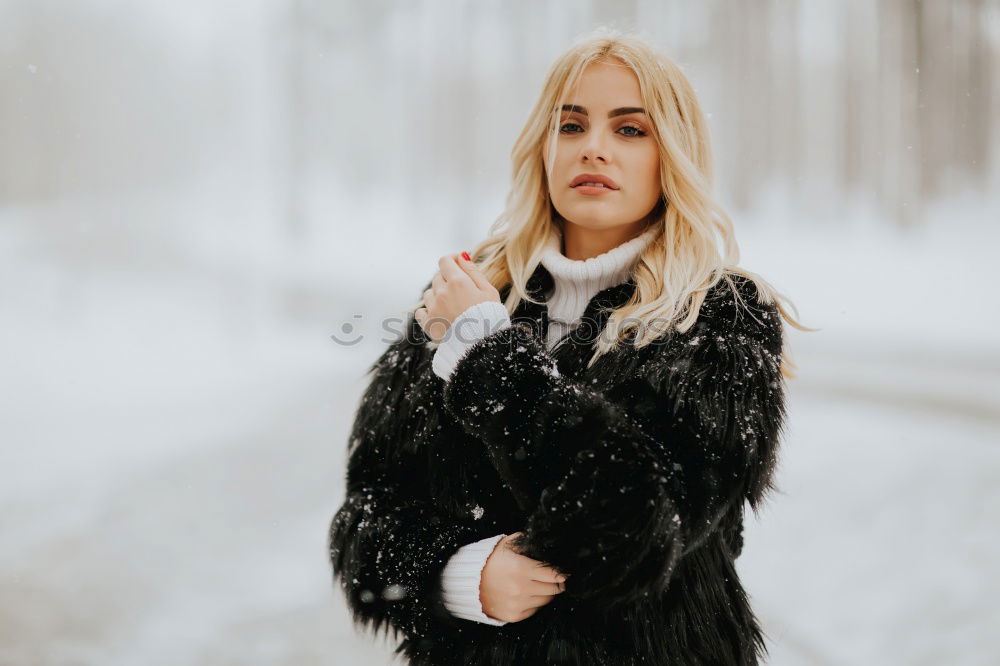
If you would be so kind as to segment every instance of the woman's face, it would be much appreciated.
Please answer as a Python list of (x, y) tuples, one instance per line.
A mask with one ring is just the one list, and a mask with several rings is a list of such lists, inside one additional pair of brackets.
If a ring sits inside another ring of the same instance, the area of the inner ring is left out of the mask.
[[(643, 112), (638, 80), (635, 74), (620, 61), (592, 63), (585, 69), (577, 86), (568, 96), (568, 106), (561, 111), (556, 154), (551, 174), (547, 166), (550, 138), (546, 137), (543, 156), (552, 203), (559, 215), (570, 222), (591, 229), (604, 229), (640, 221), (652, 211), (661, 194), (658, 147), (650, 123)], [(573, 180), (585, 174), (605, 176), (613, 181), (615, 189), (572, 186)]]

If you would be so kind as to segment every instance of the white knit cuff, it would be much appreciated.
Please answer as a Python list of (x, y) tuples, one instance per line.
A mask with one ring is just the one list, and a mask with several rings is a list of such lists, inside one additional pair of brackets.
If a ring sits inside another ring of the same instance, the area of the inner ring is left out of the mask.
[(451, 556), (442, 572), (441, 580), (443, 603), (450, 613), (460, 618), (497, 626), (503, 625), (508, 623), (487, 616), (483, 611), (480, 599), (481, 572), (496, 545), (507, 534), (500, 534), (464, 546)]
[(462, 358), (474, 344), (493, 333), (497, 332), (512, 325), (507, 309), (502, 303), (495, 301), (487, 301), (469, 307), (454, 320), (435, 351), (432, 360), (432, 369), (436, 375), (447, 381)]

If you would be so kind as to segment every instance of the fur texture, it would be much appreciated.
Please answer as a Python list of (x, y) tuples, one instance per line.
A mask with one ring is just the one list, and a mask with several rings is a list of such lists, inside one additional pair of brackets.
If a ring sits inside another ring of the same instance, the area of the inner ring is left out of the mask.
[[(331, 567), (359, 628), (393, 633), (400, 641), (397, 652), (416, 665), (748, 665), (766, 654), (762, 633), (733, 564), (741, 549), (744, 501), (756, 511), (770, 489), (785, 417), (781, 319), (774, 304), (760, 304), (752, 281), (731, 273), (738, 294), (724, 280), (710, 290), (694, 328), (683, 334), (673, 333), (638, 351), (628, 345), (585, 366), (610, 308), (625, 301), (636, 285), (631, 281), (598, 292), (586, 309), (582, 326), (550, 352), (545, 347), (546, 306), (522, 302), (510, 326), (471, 347), (447, 384), (432, 373), (427, 339), (411, 315), (406, 335), (392, 344), (371, 368), (373, 377), (361, 400), (350, 437), (346, 499), (330, 524)], [(461, 545), (499, 533), (525, 532), (516, 545), (520, 552), (570, 574), (565, 590), (528, 619), (498, 627), (455, 618), (442, 606), (439, 576), (447, 560)], [(527, 286), (541, 300), (552, 277), (539, 265)]]

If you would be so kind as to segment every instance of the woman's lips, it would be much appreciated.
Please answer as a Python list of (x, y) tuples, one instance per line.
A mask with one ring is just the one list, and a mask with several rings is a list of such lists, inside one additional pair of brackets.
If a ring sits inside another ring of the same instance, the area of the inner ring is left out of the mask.
[(618, 191), (611, 188), (601, 186), (583, 185), (570, 188), (581, 194), (589, 196), (609, 194)]

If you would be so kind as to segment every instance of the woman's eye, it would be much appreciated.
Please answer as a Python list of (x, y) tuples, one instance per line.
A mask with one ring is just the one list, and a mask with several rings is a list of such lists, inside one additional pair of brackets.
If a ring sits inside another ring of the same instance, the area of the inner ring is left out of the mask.
[(639, 128), (634, 126), (623, 126), (620, 130), (635, 130), (636, 133), (632, 134), (624, 134), (627, 136), (632, 137), (645, 136), (646, 133)]
[[(634, 137), (646, 136), (646, 132), (642, 131), (639, 127), (625, 125), (618, 130), (634, 130), (634, 133), (624, 133), (623, 136)], [(583, 129), (579, 124), (571, 122), (562, 124), (559, 132), (566, 133), (577, 133), (576, 130), (567, 130), (566, 127), (575, 127), (581, 130)]]

